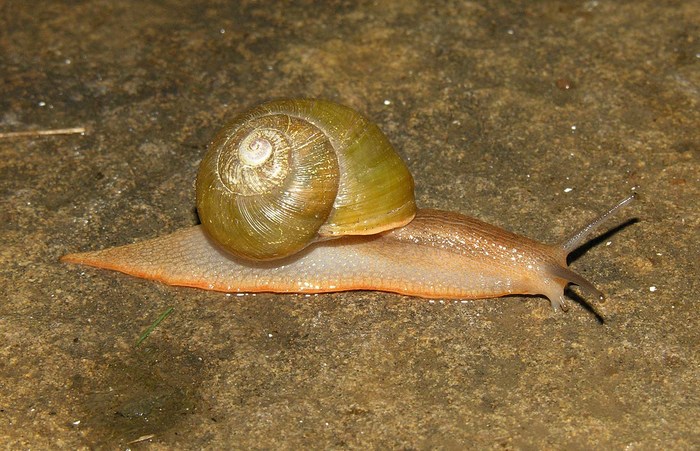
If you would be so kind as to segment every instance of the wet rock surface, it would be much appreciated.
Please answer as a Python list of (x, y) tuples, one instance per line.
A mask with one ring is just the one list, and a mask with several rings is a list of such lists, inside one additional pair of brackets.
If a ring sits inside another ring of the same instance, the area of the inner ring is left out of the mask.
[[(0, 237), (0, 442), (11, 448), (81, 447), (234, 448), (690, 448), (700, 442), (698, 274), (700, 47), (697, 22), (700, 10), (695, 2), (442, 2), (432, 5), (421, 2), (297, 2), (281, 7), (274, 2), (9, 2), (0, 5), (0, 132), (85, 126), (85, 135), (0, 138)], [(605, 304), (580, 296), (567, 314), (553, 313), (545, 298), (529, 297), (460, 301), (428, 300), (383, 293), (355, 292), (313, 296), (264, 294), (237, 296), (160, 285), (118, 274), (58, 263), (64, 253), (130, 243), (196, 223), (193, 180), (209, 139), (228, 116), (271, 97), (326, 97), (365, 112), (384, 130), (413, 171), (419, 205), (466, 213), (530, 237), (554, 244), (635, 189), (641, 198), (608, 227), (636, 218), (581, 253), (571, 266), (608, 295)], [(136, 348), (142, 332), (171, 306), (174, 311)]]

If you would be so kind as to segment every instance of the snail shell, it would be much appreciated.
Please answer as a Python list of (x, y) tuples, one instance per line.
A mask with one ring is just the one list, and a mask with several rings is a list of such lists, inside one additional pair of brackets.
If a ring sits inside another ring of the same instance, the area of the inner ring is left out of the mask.
[(270, 260), (292, 255), (316, 241), (350, 235), (366, 235), (378, 233), (408, 224), (416, 214), (413, 177), (380, 129), (361, 114), (349, 108), (329, 101), (304, 99), (274, 101), (262, 104), (235, 117), (217, 133), (201, 163), (196, 180), (197, 209), (205, 232), (221, 247), (234, 255), (251, 260)]

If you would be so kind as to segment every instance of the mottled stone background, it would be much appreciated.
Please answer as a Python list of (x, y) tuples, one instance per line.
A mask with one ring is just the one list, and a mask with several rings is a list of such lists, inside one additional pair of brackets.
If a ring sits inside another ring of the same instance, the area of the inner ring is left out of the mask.
[[(687, 449), (700, 444), (700, 369), (698, 298), (700, 71), (700, 5), (692, 1), (395, 1), (391, 2), (131, 1), (5, 1), (0, 2), (0, 132), (85, 126), (85, 135), (0, 139), (0, 442), (9, 448), (223, 448), (544, 448)], [(542, 297), (523, 297), (455, 302), (364, 292), (312, 296), (282, 295), (235, 296), (159, 285), (118, 274), (58, 263), (61, 254), (142, 240), (195, 223), (193, 179), (208, 140), (227, 116), (263, 100), (293, 96), (326, 97), (354, 107), (375, 119), (413, 170), (419, 205), (460, 211), (543, 241), (556, 242), (636, 188), (641, 198), (608, 227), (638, 219), (592, 245), (571, 265), (609, 295), (604, 305), (582, 296), (567, 314), (554, 313)], [(141, 333), (171, 306), (173, 311), (138, 348), (134, 346)]]

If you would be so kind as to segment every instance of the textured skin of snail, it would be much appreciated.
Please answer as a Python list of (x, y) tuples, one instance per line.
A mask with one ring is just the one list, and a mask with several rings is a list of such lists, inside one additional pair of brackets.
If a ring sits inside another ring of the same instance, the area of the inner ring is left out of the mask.
[[(545, 295), (555, 309), (567, 310), (564, 288), (572, 282), (600, 300), (603, 295), (585, 279), (568, 269), (566, 255), (586, 242), (599, 225), (630, 202), (634, 196), (627, 197), (560, 245), (550, 246), (457, 213), (435, 210), (415, 210), (412, 177), (379, 129), (355, 111), (327, 101), (295, 100), (264, 103), (227, 124), (217, 135), (204, 158), (197, 179), (197, 204), (202, 224), (131, 245), (63, 256), (62, 261), (109, 269), (170, 284), (227, 292), (317, 293), (353, 290), (377, 290), (429, 298), (486, 298), (517, 294)], [(258, 206), (258, 195), (276, 198), (281, 186), (295, 188), (292, 198), (312, 187), (324, 190), (299, 207), (287, 208), (293, 201), (281, 190), (282, 213)], [(310, 165), (323, 175), (302, 173), (301, 182), (292, 175), (280, 175), (280, 166), (297, 159), (303, 153), (320, 154), (322, 163)], [(284, 149), (280, 162), (267, 160), (276, 153), (265, 144), (282, 141), (302, 144), (302, 151)], [(251, 231), (240, 224), (258, 207), (264, 212)], [(274, 180), (270, 189), (254, 170), (266, 165)], [(314, 128), (310, 131), (296, 131), (309, 116)], [(234, 224), (217, 230), (219, 220), (228, 221), (233, 210)], [(243, 179), (252, 180), (252, 187), (238, 189), (234, 184)], [(232, 142), (237, 150), (233, 157), (224, 154)], [(299, 213), (304, 209), (316, 211), (309, 220)], [(326, 156), (333, 149), (341, 149), (335, 160)], [(242, 191), (237, 199), (226, 198), (233, 191)], [(288, 237), (293, 237), (292, 245), (278, 245)], [(333, 193), (330, 207), (326, 204), (329, 191)], [(259, 234), (265, 239), (260, 246), (255, 241)], [(236, 169), (239, 160), (244, 160), (244, 167)], [(363, 185), (377, 183), (380, 189)], [(281, 140), (278, 129), (288, 136)], [(243, 236), (243, 246), (235, 241)], [(222, 168), (232, 172), (222, 175)]]

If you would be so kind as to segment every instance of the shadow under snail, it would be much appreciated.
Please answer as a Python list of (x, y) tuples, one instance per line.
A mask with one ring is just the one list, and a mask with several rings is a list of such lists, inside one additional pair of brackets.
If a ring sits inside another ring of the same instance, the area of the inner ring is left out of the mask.
[(197, 173), (196, 202), (201, 224), (157, 238), (125, 246), (62, 256), (62, 261), (109, 269), (170, 284), (227, 292), (317, 293), (353, 290), (378, 290), (422, 297), (472, 299), (521, 294), (546, 296), (554, 309), (568, 309), (563, 289), (571, 282), (601, 300), (603, 295), (589, 282), (568, 268), (567, 255), (586, 242), (601, 223), (633, 200), (632, 194), (558, 246), (547, 245), (457, 213), (415, 208), (413, 177), (379, 128), (362, 115), (349, 108), (324, 100), (299, 99), (268, 102), (250, 109), (226, 124), (213, 139)]

